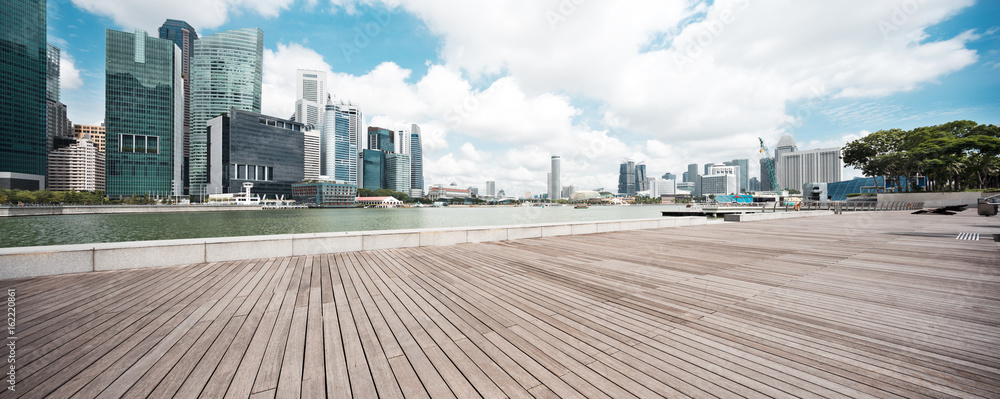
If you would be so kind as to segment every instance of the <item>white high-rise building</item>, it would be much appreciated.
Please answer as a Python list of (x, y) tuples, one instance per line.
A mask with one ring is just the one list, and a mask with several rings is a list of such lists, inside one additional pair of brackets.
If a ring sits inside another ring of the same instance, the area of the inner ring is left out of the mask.
[(411, 148), (410, 145), (410, 132), (405, 129), (401, 129), (396, 131), (397, 136), (394, 144), (396, 153), (401, 154), (410, 155)]
[(328, 97), (323, 119), (323, 126), (321, 134), (320, 174), (328, 178), (347, 182), (349, 184), (357, 185), (359, 181), (358, 154), (359, 140), (362, 136), (361, 132), (363, 120), (362, 113), (357, 105), (343, 100), (334, 100)]
[(304, 179), (309, 180), (319, 179), (320, 174), (320, 153), (321, 139), (320, 130), (307, 130), (303, 131), (304, 139)]
[(495, 185), (495, 181), (487, 181), (486, 184), (486, 191), (485, 195), (489, 197), (495, 197), (496, 195)]
[(64, 147), (54, 149), (48, 156), (47, 174), (47, 185), (49, 190), (64, 191), (90, 191), (105, 190), (105, 157), (91, 140), (88, 135)]
[(561, 198), (561, 179), (560, 181), (561, 158), (557, 155), (553, 155), (551, 158), (551, 176), (549, 184), (549, 199), (554, 200)]
[(841, 148), (837, 147), (799, 151), (791, 137), (787, 135), (781, 138), (775, 151), (775, 171), (781, 188), (801, 190), (804, 183), (831, 183), (841, 181), (843, 165), (841, 158)]
[(654, 179), (650, 179), (650, 197), (656, 197), (664, 195), (671, 195), (677, 193), (676, 180)]
[(325, 110), (324, 101), (327, 97), (326, 88), (326, 72), (300, 69), (296, 71), (296, 91), (295, 114), (295, 121), (301, 123), (314, 126), (315, 129), (320, 129), (323, 122), (323, 117)]

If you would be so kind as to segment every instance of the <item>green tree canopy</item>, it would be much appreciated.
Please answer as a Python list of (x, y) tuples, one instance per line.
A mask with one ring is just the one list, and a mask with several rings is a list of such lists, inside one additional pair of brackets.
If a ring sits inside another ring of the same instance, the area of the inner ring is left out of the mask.
[[(990, 189), (1000, 186), (1000, 126), (980, 124), (972, 121), (962, 120), (934, 126), (920, 127), (907, 131), (899, 129), (880, 130), (848, 143), (843, 149), (842, 156), (845, 164), (860, 169), (865, 176), (874, 177), (881, 176), (901, 189), (917, 189), (915, 186), (905, 187), (903, 178), (911, 178), (919, 175), (927, 178), (927, 188), (936, 190)], [(910, 179), (911, 186), (917, 183)]]

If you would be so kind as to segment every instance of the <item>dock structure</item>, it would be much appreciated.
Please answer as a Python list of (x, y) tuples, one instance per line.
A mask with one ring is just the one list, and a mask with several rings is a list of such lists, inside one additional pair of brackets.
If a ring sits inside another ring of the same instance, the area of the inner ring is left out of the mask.
[[(16, 393), (6, 391), (3, 397), (335, 397), (429, 397), (433, 398), (508, 397), (999, 397), (1000, 393), (1000, 246), (1000, 220), (964, 212), (953, 216), (879, 212), (530, 239), (250, 260), (0, 281), (16, 301)], [(978, 240), (956, 239), (963, 233), (979, 234)]]

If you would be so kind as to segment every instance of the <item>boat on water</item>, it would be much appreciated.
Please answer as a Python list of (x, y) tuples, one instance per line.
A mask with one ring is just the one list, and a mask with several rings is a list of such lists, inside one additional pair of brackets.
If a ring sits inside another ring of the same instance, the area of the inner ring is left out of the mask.
[(575, 208), (573, 209), (587, 209), (590, 207), (586, 205), (578, 205), (573, 207)]

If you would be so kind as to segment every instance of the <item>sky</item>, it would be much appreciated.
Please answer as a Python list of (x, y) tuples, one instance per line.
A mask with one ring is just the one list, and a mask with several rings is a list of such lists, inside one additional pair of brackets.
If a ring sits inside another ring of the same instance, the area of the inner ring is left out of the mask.
[[(645, 163), (650, 178), (669, 172), (679, 176), (690, 165), (750, 158), (750, 176), (758, 176), (759, 136), (773, 149), (781, 135), (790, 134), (801, 149), (836, 147), (875, 131), (894, 128), (909, 129), (965, 119), (987, 124), (1000, 124), (1000, 0), (715, 0), (511, 0), (507, 1), (441, 0), (48, 0), (48, 38), (62, 50), (61, 95), (73, 123), (101, 123), (104, 111), (104, 29), (147, 30), (153, 37), (166, 18), (188, 21), (201, 36), (232, 29), (258, 26), (265, 34), (262, 113), (287, 118), (294, 112), (296, 68), (326, 71), (330, 93), (361, 106), (366, 125), (400, 130), (414, 123), (421, 125), (426, 183), (484, 188), (489, 179), (509, 195), (543, 194), (552, 155), (561, 155), (561, 184), (617, 192), (618, 167), (625, 159)], [(845, 180), (860, 174), (846, 167)]]

